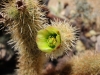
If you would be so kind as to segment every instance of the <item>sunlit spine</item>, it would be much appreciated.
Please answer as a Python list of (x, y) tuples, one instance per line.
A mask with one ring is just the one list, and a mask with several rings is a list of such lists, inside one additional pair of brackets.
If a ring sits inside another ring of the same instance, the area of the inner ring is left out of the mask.
[(37, 1), (33, 0), (16, 0), (18, 1), (13, 0), (8, 3), (5, 3), (5, 7), (2, 11), (6, 14), (8, 19), (7, 22), (8, 29), (11, 34), (12, 38), (13, 39), (8, 42), (11, 43), (15, 43), (14, 47), (15, 47), (16, 50), (18, 50), (19, 58), (18, 63), (19, 61), (18, 67), (19, 67), (18, 71), (18, 75), (40, 75), (41, 70), (42, 66), (41, 66), (44, 59), (46, 59), (42, 57), (44, 57), (44, 53), (39, 50), (38, 50), (37, 46), (35, 42), (37, 31), (41, 29), (46, 21), (45, 17), (44, 19), (44, 15), (41, 11), (40, 6)]

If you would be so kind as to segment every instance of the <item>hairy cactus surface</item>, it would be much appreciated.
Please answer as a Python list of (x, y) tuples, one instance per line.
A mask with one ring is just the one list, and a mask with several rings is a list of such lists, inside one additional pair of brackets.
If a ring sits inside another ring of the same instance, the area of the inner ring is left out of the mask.
[(19, 57), (18, 63), (19, 61), (18, 67), (19, 67), (18, 71), (18, 75), (40, 75), (40, 73), (42, 66), (41, 66), (43, 59), (44, 61), (43, 55), (44, 57), (44, 53), (39, 50), (38, 49), (35, 41), (37, 32), (39, 30), (42, 28), (43, 28), (43, 26), (46, 21), (46, 19), (42, 17), (44, 17), (44, 15), (41, 11), (40, 6), (37, 1), (33, 0), (16, 0), (18, 1), (13, 0), (7, 3), (3, 3), (5, 4), (5, 8), (2, 9), (2, 13), (3, 11), (7, 16), (7, 22), (6, 26), (8, 26), (8, 29), (11, 34), (12, 38), (13, 39), (8, 42), (11, 43), (15, 43), (15, 46), (14, 46), (17, 51), (18, 49)]
[[(37, 34), (37, 42), (39, 48), (40, 46), (38, 43), (40, 40), (42, 44), (43, 42), (45, 44), (46, 41), (48, 44), (48, 39), (51, 41), (52, 41), (52, 46), (55, 42), (54, 48), (51, 48), (50, 45), (48, 49), (46, 45), (42, 48), (39, 49), (43, 51), (42, 49), (44, 49), (46, 53), (47, 56), (53, 59), (53, 58), (57, 58), (59, 56), (63, 55), (63, 53), (67, 53), (67, 51), (71, 50), (73, 46), (74, 48), (75, 44), (75, 43), (78, 38), (77, 33), (78, 33), (78, 29), (76, 27), (72, 27), (67, 21), (67, 23), (65, 22), (61, 22), (55, 21), (57, 22), (52, 22), (51, 27), (52, 28), (48, 27), (44, 29), (44, 34), (43, 34), (43, 29), (41, 33), (41, 30), (39, 32), (40, 34)], [(43, 41), (43, 39), (39, 40), (40, 37), (43, 38), (42, 36), (44, 35), (45, 34), (47, 34), (47, 36), (45, 36), (46, 39), (47, 37), (47, 40)], [(55, 38), (50, 38), (48, 37), (53, 37), (50, 35), (55, 34), (56, 35)], [(41, 36), (39, 35), (41, 34)], [(49, 28), (51, 29), (48, 29)], [(60, 36), (57, 36), (58, 35)]]
[(71, 75), (100, 75), (100, 53), (97, 53), (93, 51), (87, 51), (83, 53), (81, 53), (81, 54), (76, 56), (71, 59), (72, 61), (72, 70), (70, 74)]
[(18, 50), (19, 57), (18, 61), (19, 63), (18, 65), (19, 69), (17, 70), (18, 74), (19, 75), (41, 75), (42, 68), (43, 68), (42, 66), (46, 58), (45, 54), (52, 59), (55, 58), (56, 58), (61, 55), (63, 55), (63, 53), (67, 53), (68, 50), (72, 50), (70, 49), (75, 46), (75, 41), (76, 41), (78, 37), (77, 36), (77, 31), (76, 27), (72, 27), (69, 23), (65, 22), (60, 22), (56, 21), (51, 23), (51, 25), (47, 24), (47, 18), (46, 20), (45, 15), (41, 10), (41, 4), (40, 6), (37, 0), (12, 0), (7, 3), (4, 3), (4, 7), (2, 10), (2, 12), (6, 14), (6, 22), (5, 26), (7, 26), (10, 33), (11, 33), (12, 39), (8, 42), (11, 44), (15, 44), (14, 46), (15, 50)]

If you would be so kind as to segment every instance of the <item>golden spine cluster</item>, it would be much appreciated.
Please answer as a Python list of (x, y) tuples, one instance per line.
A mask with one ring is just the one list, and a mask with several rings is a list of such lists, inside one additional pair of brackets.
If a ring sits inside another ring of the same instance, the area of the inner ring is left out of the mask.
[(18, 75), (40, 75), (41, 70), (42, 66), (40, 66), (44, 63), (42, 63), (44, 59), (44, 56), (45, 54), (39, 50), (38, 49), (35, 41), (36, 37), (37, 31), (41, 29), (46, 21), (45, 17), (44, 19), (44, 14), (40, 12), (42, 11), (40, 10), (38, 2), (34, 0), (16, 0), (18, 1), (13, 0), (11, 1), (10, 2), (5, 4), (5, 9), (4, 7), (2, 11), (6, 14), (7, 14), (8, 18), (7, 25), (5, 26), (8, 26), (8, 30), (10, 31), (12, 38), (13, 39), (8, 42), (13, 43), (15, 43), (15, 49), (18, 50), (19, 58), (18, 63), (19, 61), (18, 67), (19, 67), (18, 71)]
[(71, 70), (69, 74), (66, 75), (100, 75), (100, 53), (97, 53), (93, 51), (87, 51), (83, 53), (80, 53), (79, 55), (72, 57), (70, 64), (71, 66)]
[(59, 21), (59, 23), (57, 20), (56, 22), (52, 22), (51, 26), (58, 29), (61, 36), (61, 43), (60, 47), (56, 50), (52, 51), (54, 52), (48, 53), (47, 52), (47, 56), (53, 58), (57, 58), (59, 56), (63, 55), (63, 53), (66, 53), (67, 55), (68, 51), (71, 51), (74, 46), (75, 48), (76, 39), (77, 41), (79, 37), (76, 35), (80, 32), (79, 31), (76, 27), (73, 27), (72, 24), (71, 26), (69, 22), (64, 22), (66, 21), (62, 22)]

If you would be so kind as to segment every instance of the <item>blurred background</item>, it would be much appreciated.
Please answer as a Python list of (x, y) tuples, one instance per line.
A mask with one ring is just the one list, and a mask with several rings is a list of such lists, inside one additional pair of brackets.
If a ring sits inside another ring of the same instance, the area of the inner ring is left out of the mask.
[[(76, 43), (76, 45), (74, 49), (72, 50), (74, 50), (74, 54), (75, 54), (86, 51), (87, 50), (95, 50), (99, 52), (100, 48), (100, 0), (37, 0), (41, 3), (40, 4), (46, 5), (42, 7), (43, 12), (46, 12), (46, 17), (47, 17), (49, 21), (48, 23), (50, 23), (50, 20), (54, 21), (55, 19), (61, 21), (62, 21), (66, 20), (70, 22), (72, 26), (76, 26), (80, 31), (79, 35), (79, 39)], [(3, 14), (1, 12), (2, 5), (1, 7), (0, 5), (0, 75), (17, 75), (16, 72), (17, 56), (18, 56), (16, 51), (14, 51), (13, 46), (14, 45), (9, 45), (8, 42), (11, 38), (11, 36), (8, 32), (8, 34), (5, 33), (7, 32), (6, 30), (7, 28), (2, 26), (4, 25), (3, 22), (3, 16), (2, 18)], [(0, 4), (2, 1), (4, 0), (0, 0)], [(54, 61), (50, 63), (55, 63)], [(56, 60), (57, 62), (57, 59)]]

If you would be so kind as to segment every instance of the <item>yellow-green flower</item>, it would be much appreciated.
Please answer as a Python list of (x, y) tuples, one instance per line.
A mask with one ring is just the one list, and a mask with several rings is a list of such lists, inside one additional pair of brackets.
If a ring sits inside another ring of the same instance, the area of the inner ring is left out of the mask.
[(78, 29), (76, 27), (72, 27), (69, 23), (64, 21), (65, 22), (61, 22), (55, 21), (57, 22), (50, 22), (52, 23), (51, 26), (48, 26), (47, 24), (47, 28), (45, 28), (42, 30), (38, 31), (37, 36), (36, 42), (38, 47), (41, 51), (46, 52), (46, 56), (52, 58), (50, 59), (57, 58), (59, 56), (63, 55), (63, 53), (67, 53), (70, 49), (71, 51), (74, 46), (75, 48), (75, 44), (78, 39), (77, 32), (78, 34)]
[(61, 41), (61, 37), (59, 32), (58, 29), (51, 26), (48, 26), (48, 27), (42, 30), (38, 31), (36, 39), (36, 42), (39, 49), (44, 52), (50, 53), (60, 47)]

